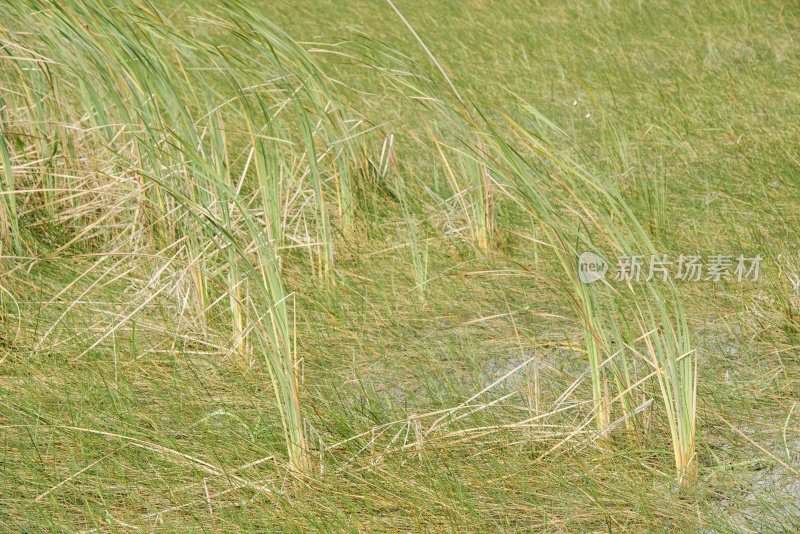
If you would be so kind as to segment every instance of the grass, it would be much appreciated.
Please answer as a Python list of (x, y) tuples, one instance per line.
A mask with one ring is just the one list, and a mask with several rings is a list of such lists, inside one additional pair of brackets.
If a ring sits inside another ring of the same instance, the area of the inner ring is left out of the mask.
[[(445, 5), (419, 1), (331, 4), (311, 0), (262, 6), (238, 1), (192, 6), (174, 2), (50, 3), (14, 0), (0, 26), (0, 247), (0, 528), (11, 531), (333, 531), (780, 532), (797, 530), (798, 442), (797, 273), (797, 111), (794, 79), (800, 57), (791, 42), (800, 20), (793, 6), (767, 2), (688, 3), (679, 9), (667, 2)], [(610, 277), (620, 256), (664, 255), (674, 260), (681, 254), (763, 256), (759, 281), (622, 281)], [(577, 257), (588, 249), (609, 261), (609, 277), (590, 285), (581, 282)]]

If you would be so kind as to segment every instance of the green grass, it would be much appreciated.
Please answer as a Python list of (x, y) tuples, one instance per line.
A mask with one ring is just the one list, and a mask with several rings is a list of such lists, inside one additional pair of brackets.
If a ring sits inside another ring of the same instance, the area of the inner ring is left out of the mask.
[[(800, 211), (797, 86), (799, 10), (792, 2), (565, 2), (554, 5), (525, 2), (274, 2), (61, 2), (11, 1), (0, 31), (0, 531), (397, 532), (788, 532), (800, 529), (800, 386), (797, 215)], [(624, 253), (761, 255), (763, 276), (758, 282), (581, 283), (576, 255), (595, 250), (613, 263)]]

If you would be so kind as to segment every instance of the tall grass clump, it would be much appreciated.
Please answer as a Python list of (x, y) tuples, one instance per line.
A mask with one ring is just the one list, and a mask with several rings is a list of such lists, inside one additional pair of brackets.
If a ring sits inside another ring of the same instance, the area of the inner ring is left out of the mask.
[[(77, 246), (83, 250), (158, 257), (158, 251), (170, 250), (173, 255), (164, 265), (177, 266), (176, 276), (201, 336), (209, 323), (223, 317), (230, 323), (232, 350), (246, 355), (252, 349), (263, 354), (284, 431), (290, 466), (301, 470), (307, 468), (292, 314), (293, 293), (287, 289), (280, 262), (283, 249), (308, 249), (312, 271), (328, 284), (334, 281), (333, 231), (329, 205), (336, 206), (338, 222), (345, 233), (353, 223), (352, 168), (357, 164), (354, 146), (359, 120), (349, 120), (329, 79), (307, 51), (260, 14), (235, 1), (224, 2), (205, 24), (230, 37), (230, 45), (220, 48), (194, 27), (177, 27), (152, 4), (121, 0), (107, 4), (72, 1), (54, 3), (31, 0), (12, 0), (0, 25), (0, 108), (2, 116), (0, 225), (5, 246), (21, 248), (20, 212), (58, 228), (55, 248), (33, 233), (25, 243), (49, 260)], [(15, 191), (28, 190), (23, 200)]]
[[(584, 327), (587, 353), (589, 359), (597, 427), (602, 435), (611, 424), (611, 403), (620, 399), (626, 423), (632, 408), (630, 399), (637, 383), (633, 384), (627, 354), (644, 359), (650, 366), (658, 382), (669, 424), (678, 480), (685, 484), (696, 478), (697, 464), (695, 453), (696, 405), (696, 361), (681, 301), (671, 280), (636, 280), (623, 276), (619, 283), (603, 279), (588, 284), (581, 276), (578, 260), (582, 253), (591, 252), (607, 259), (658, 256), (656, 245), (635, 216), (619, 190), (614, 175), (585, 152), (571, 145), (567, 136), (532, 107), (522, 101), (518, 120), (508, 116), (500, 123), (510, 135), (501, 135), (499, 125), (489, 125), (488, 138), (496, 150), (481, 156), (494, 163), (497, 173), (506, 177), (518, 204), (536, 219), (561, 267), (566, 279), (562, 287), (570, 297)], [(611, 399), (607, 386), (609, 373), (618, 393)], [(616, 147), (605, 145), (605, 150), (613, 156)]]
[[(696, 361), (681, 301), (671, 281), (658, 279), (633, 281), (624, 277), (618, 285), (603, 279), (590, 284), (581, 278), (578, 261), (581, 254), (588, 251), (605, 258), (648, 257), (659, 255), (656, 245), (634, 215), (617, 187), (614, 176), (584, 152), (569, 144), (567, 136), (529, 105), (522, 103), (520, 115), (523, 121), (508, 118), (502, 123), (510, 134), (509, 138), (500, 134), (498, 126), (490, 126), (488, 138), (497, 151), (482, 156), (492, 161), (513, 188), (518, 204), (536, 219), (566, 276), (563, 288), (570, 297), (583, 324), (590, 367), (597, 428), (602, 434), (611, 423), (611, 402), (620, 399), (626, 421), (632, 407), (629, 398), (634, 388), (626, 354), (642, 357), (650, 366), (657, 379), (669, 423), (678, 479), (684, 484), (696, 477), (695, 437), (696, 415)], [(609, 373), (619, 394), (610, 400), (607, 385)], [(614, 147), (606, 146), (606, 150), (613, 153)]]
[[(621, 406), (620, 418), (630, 430), (639, 385), (649, 378), (656, 377), (669, 424), (678, 480), (685, 485), (696, 477), (697, 465), (695, 450), (696, 418), (696, 359), (682, 304), (673, 282), (656, 279), (638, 282), (603, 280), (588, 285), (581, 279), (578, 258), (586, 251), (606, 259), (659, 254), (655, 242), (633, 213), (619, 188), (618, 178), (632, 166), (624, 135), (603, 115), (602, 146), (607, 163), (599, 162), (573, 143), (568, 135), (522, 99), (513, 114), (488, 106), (489, 112), (464, 100), (430, 51), (414, 33), (445, 80), (437, 82), (434, 75), (385, 75), (389, 83), (421, 106), (423, 118), (438, 117), (448, 140), (429, 132), (458, 195), (457, 176), (471, 176), (480, 168), (504, 195), (532, 219), (539, 238), (558, 263), (563, 277), (549, 281), (569, 298), (583, 328), (593, 396), (593, 415), (599, 436), (605, 438), (614, 426), (611, 413), (616, 402)], [(415, 70), (406, 57), (387, 46), (370, 41), (362, 45), (368, 57), (387, 56), (399, 66), (394, 71), (406, 73)], [(631, 357), (640, 358), (649, 364), (652, 372), (637, 381), (631, 370)], [(453, 159), (464, 162), (459, 169), (448, 163)], [(445, 149), (456, 156), (447, 157)]]

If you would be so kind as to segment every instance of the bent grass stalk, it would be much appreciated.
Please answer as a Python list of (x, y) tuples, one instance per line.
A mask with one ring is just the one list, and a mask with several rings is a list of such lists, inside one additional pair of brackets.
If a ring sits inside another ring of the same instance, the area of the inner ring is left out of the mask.
[[(0, 253), (4, 242), (11, 246), (15, 253), (21, 253), (21, 248), (19, 230), (19, 221), (16, 208), (16, 196), (14, 192), (16, 188), (10, 153), (8, 149), (6, 137), (4, 132), (0, 134), (0, 164), (2, 164), (2, 173), (0, 173), (0, 177), (3, 181), (0, 191), (2, 198), (0, 198), (0, 231), (2, 234), (2, 239), (0, 239)], [(0, 122), (3, 118), (2, 113), (0, 110)]]
[(421, 304), (426, 303), (426, 284), (428, 280), (429, 256), (429, 247), (427, 239), (420, 240), (417, 230), (417, 221), (408, 208), (404, 193), (401, 193), (401, 204), (403, 212), (403, 216), (410, 241), (411, 257), (413, 268), (416, 293)]

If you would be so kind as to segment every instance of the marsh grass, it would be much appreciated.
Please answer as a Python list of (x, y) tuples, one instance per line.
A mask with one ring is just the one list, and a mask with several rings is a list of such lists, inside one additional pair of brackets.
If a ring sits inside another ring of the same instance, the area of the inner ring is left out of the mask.
[[(670, 423), (678, 480), (689, 485), (696, 477), (695, 439), (696, 417), (696, 368), (679, 294), (670, 283), (663, 289), (648, 279), (645, 290), (634, 294), (632, 286), (614, 288), (605, 280), (590, 286), (580, 279), (577, 262), (581, 252), (590, 251), (602, 255), (655, 255), (656, 246), (619, 191), (619, 179), (632, 168), (625, 134), (599, 110), (603, 119), (604, 147), (611, 165), (610, 173), (570, 140), (567, 134), (529, 104), (521, 100), (515, 118), (498, 109), (490, 116), (477, 108), (472, 111), (443, 72), (451, 93), (422, 76), (415, 78), (422, 83), (416, 86), (405, 78), (400, 83), (412, 98), (420, 98), (426, 109), (441, 113), (444, 124), (450, 124), (453, 144), (448, 147), (463, 163), (461, 175), (481, 174), (488, 185), (490, 175), (545, 235), (544, 245), (553, 253), (568, 282), (556, 282), (573, 304), (584, 329), (586, 352), (590, 368), (596, 427), (601, 436), (610, 431), (612, 402), (619, 401), (627, 428), (631, 429), (631, 398), (634, 390), (627, 358), (628, 351), (649, 363), (661, 387), (662, 398)], [(493, 202), (487, 186), (479, 187), (484, 200), (470, 204), (478, 207), (467, 218), (477, 243), (489, 243), (479, 237), (490, 228), (488, 205)], [(470, 210), (440, 141), (430, 134), (465, 213)], [(645, 353), (637, 353), (631, 331), (620, 326), (632, 312), (638, 340), (645, 339)], [(609, 390), (609, 374), (619, 394), (612, 400)]]
[[(524, 3), (442, 5), (298, 2), (258, 8), (235, 0), (205, 9), (167, 2), (50, 3), (22, 0), (6, 3), (10, 16), (0, 21), (0, 201), (0, 529), (40, 531), (459, 531), (791, 531), (797, 523), (796, 476), (798, 456), (796, 331), (795, 204), (792, 85), (798, 57), (790, 41), (797, 14), (768, 5), (635, 3), (534, 6)], [(764, 284), (582, 283), (576, 257), (588, 249), (613, 262), (621, 255), (728, 250), (768, 257)], [(349, 19), (359, 21), (351, 40), (339, 39)]]
[[(117, 234), (130, 234), (134, 246), (115, 249), (130, 254), (147, 254), (153, 245), (182, 242), (174, 252), (184, 267), (192, 318), (203, 332), (220, 301), (227, 301), (234, 347), (246, 350), (248, 333), (260, 340), (257, 349), (264, 353), (285, 430), (290, 464), (304, 470), (305, 443), (296, 376), (298, 372), (290, 310), (292, 294), (284, 289), (278, 252), (291, 237), (299, 246), (319, 251), (312, 260), (321, 280), (333, 284), (333, 249), (323, 172), (333, 172), (344, 230), (351, 223), (353, 204), (349, 191), (349, 137), (356, 134), (342, 120), (322, 75), (307, 52), (260, 15), (232, 1), (225, 7), (228, 29), (247, 46), (231, 51), (215, 48), (172, 27), (156, 9), (120, 1), (109, 9), (77, 3), (36, 10), (36, 4), (21, 2), (11, 6), (17, 16), (16, 25), (36, 28), (37, 40), (23, 44), (12, 39), (3, 45), (22, 54), (9, 59), (6, 67), (33, 64), (39, 68), (11, 69), (9, 83), (20, 90), (9, 92), (9, 107), (26, 115), (12, 124), (29, 129), (36, 142), (24, 156), (37, 164), (37, 173), (45, 182), (27, 182), (46, 213), (55, 218), (74, 209), (77, 234), (58, 253), (113, 216), (121, 226)], [(126, 192), (122, 203), (90, 223), (82, 213), (91, 214), (92, 205), (70, 195), (78, 177), (93, 172), (98, 185), (88, 194), (101, 194), (102, 190)], [(70, 132), (81, 144), (98, 146), (99, 163), (63, 151), (55, 162), (48, 161), (44, 149), (56, 155), (61, 142), (57, 137), (44, 146), (46, 123), (71, 123), (80, 118)], [(20, 241), (14, 195), (3, 195), (3, 219), (10, 246), (18, 248)], [(15, 189), (11, 155), (3, 139), (3, 171), (7, 192)], [(235, 98), (222, 100), (215, 87), (233, 87)], [(300, 226), (305, 235), (288, 234), (287, 229)], [(37, 105), (32, 105), (30, 86), (37, 88)], [(155, 41), (170, 43), (163, 55)], [(67, 98), (62, 87), (78, 88)], [(82, 73), (91, 73), (91, 82)]]

